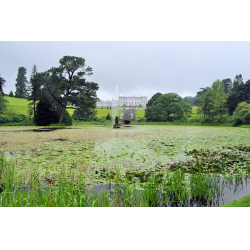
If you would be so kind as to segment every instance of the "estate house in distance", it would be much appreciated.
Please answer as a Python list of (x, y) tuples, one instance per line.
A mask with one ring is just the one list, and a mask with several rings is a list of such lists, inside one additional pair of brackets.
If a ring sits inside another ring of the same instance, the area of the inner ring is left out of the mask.
[(111, 102), (111, 100), (103, 101), (97, 101), (96, 106), (99, 107), (115, 107), (120, 108), (125, 104), (128, 108), (129, 106), (134, 107), (138, 107), (141, 103), (142, 107), (142, 108), (146, 108), (147, 98), (145, 95), (140, 96), (142, 97), (129, 96), (125, 97), (127, 96), (120, 95), (119, 98), (119, 100), (113, 100), (113, 98)]

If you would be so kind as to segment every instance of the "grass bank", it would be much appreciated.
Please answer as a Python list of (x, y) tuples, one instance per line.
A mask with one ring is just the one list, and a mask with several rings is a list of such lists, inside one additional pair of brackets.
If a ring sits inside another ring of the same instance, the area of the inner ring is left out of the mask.
[(250, 195), (248, 195), (238, 200), (235, 200), (222, 206), (223, 207), (250, 207)]

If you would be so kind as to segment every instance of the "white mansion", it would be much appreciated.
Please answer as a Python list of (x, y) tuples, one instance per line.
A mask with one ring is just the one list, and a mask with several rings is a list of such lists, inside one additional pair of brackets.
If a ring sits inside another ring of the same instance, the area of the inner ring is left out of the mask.
[(104, 101), (97, 101), (96, 106), (99, 107), (116, 107), (120, 108), (125, 104), (126, 106), (130, 106), (137, 107), (137, 106), (142, 105), (143, 108), (146, 108), (147, 98), (146, 96), (142, 95), (141, 97), (137, 97), (133, 96), (133, 97), (130, 96), (126, 97), (122, 95), (120, 95), (119, 98), (119, 100), (113, 100), (113, 98), (111, 102), (110, 100)]

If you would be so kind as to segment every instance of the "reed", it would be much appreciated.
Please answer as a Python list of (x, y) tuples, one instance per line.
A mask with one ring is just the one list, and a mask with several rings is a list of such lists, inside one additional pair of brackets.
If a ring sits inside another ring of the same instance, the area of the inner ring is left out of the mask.
[(115, 176), (112, 172), (107, 172), (108, 189), (104, 189), (99, 193), (95, 190), (87, 189), (81, 172), (75, 174), (71, 173), (70, 175), (63, 170), (60, 176), (54, 176), (41, 182), (39, 176), (39, 171), (34, 169), (27, 173), (22, 174), (16, 167), (14, 162), (11, 163), (6, 161), (2, 153), (0, 159), (0, 206), (5, 207), (102, 207), (146, 207), (169, 206), (207, 206), (211, 205), (223, 189), (219, 174), (208, 174), (198, 171), (192, 174), (188, 175), (180, 169), (167, 172), (167, 175), (159, 175), (159, 173), (153, 172), (148, 177), (147, 181), (143, 183), (140, 189), (128, 178), (121, 175), (119, 168), (116, 169)]

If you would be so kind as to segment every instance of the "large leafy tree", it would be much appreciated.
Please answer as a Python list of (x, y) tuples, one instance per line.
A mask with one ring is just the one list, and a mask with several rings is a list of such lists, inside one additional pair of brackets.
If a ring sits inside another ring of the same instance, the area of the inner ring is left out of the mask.
[(0, 77), (0, 94), (1, 92), (3, 96), (4, 95), (3, 88), (5, 84), (6, 80), (5, 79), (1, 77), (1, 74)]
[(250, 103), (250, 80), (249, 80), (244, 84), (243, 80), (241, 75), (235, 77), (233, 87), (230, 92), (227, 99), (227, 106), (229, 110), (229, 114), (232, 115), (234, 111), (237, 107), (239, 103), (243, 102), (247, 102)]
[(183, 102), (182, 105), (184, 113), (186, 116), (191, 116), (192, 114), (192, 107), (189, 103), (185, 102)]
[(157, 99), (159, 97), (163, 94), (159, 93), (161, 92), (157, 92), (157, 93), (153, 95), (146, 105), (146, 107), (148, 107), (152, 106), (152, 105)]
[(16, 85), (15, 83), (16, 89), (15, 96), (18, 98), (26, 98), (27, 96), (27, 91), (26, 87), (27, 81), (26, 72), (27, 72), (26, 68), (22, 67), (19, 67), (17, 76), (16, 81)]
[(81, 91), (81, 93), (75, 99), (73, 104), (78, 107), (74, 112), (73, 117), (71, 118), (78, 120), (83, 120), (87, 121), (89, 120), (93, 120), (96, 118), (97, 110), (95, 109), (96, 107), (96, 92), (98, 89), (98, 84), (93, 82), (86, 82), (85, 86), (84, 87), (84, 91)]
[(202, 108), (204, 115), (208, 117), (212, 122), (217, 121), (219, 121), (224, 114), (226, 114), (227, 110), (226, 105), (226, 96), (224, 90), (224, 85), (222, 81), (218, 80), (214, 82), (213, 82), (212, 86), (208, 90), (204, 96), (204, 98)]
[(156, 121), (163, 117), (169, 120), (170, 115), (173, 114), (178, 117), (181, 118), (183, 117), (184, 113), (182, 98), (178, 95), (175, 93), (169, 93), (161, 95), (157, 98), (151, 106), (146, 108), (145, 111), (145, 116), (149, 122), (151, 120)]
[[(84, 95), (86, 89), (89, 84), (84, 77), (87, 75), (93, 75), (92, 68), (85, 65), (85, 59), (80, 57), (69, 56), (65, 56), (59, 60), (60, 66), (58, 67), (54, 67), (49, 70), (43, 74), (43, 82), (44, 82), (43, 86), (47, 91), (56, 101), (60, 105), (61, 109), (61, 115), (60, 113), (59, 124), (63, 120), (68, 101), (74, 104), (79, 95)], [(98, 90), (98, 86), (96, 83), (96, 87)]]

